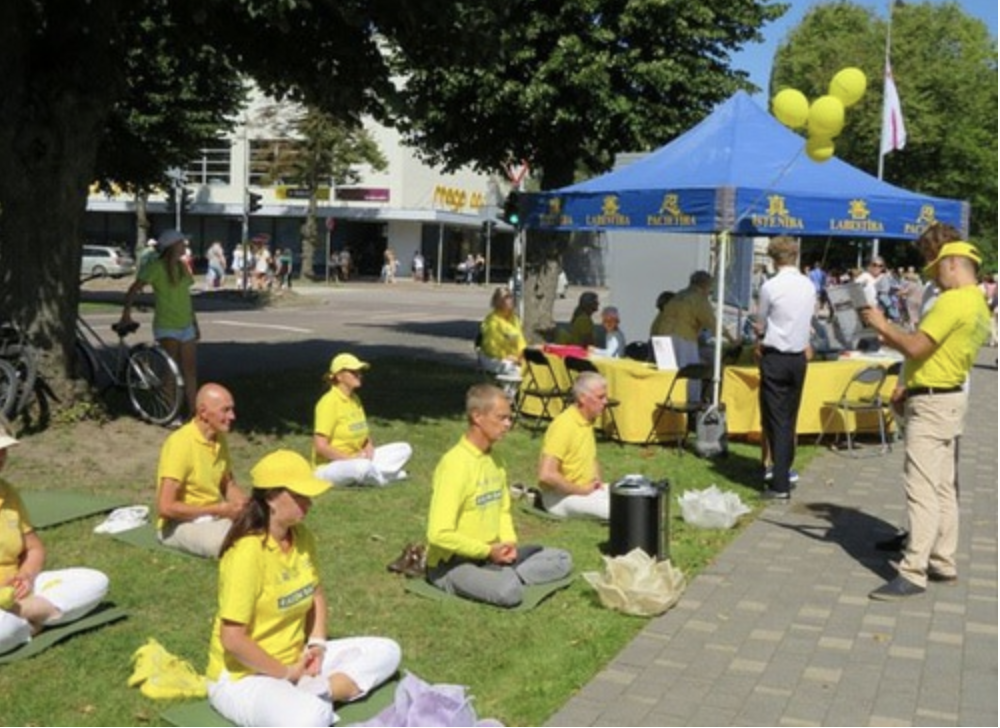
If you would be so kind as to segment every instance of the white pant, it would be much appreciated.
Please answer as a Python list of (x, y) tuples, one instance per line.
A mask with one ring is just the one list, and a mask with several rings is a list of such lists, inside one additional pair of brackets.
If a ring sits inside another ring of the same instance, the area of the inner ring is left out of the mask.
[(603, 520), (610, 520), (610, 496), (608, 487), (601, 488), (586, 495), (564, 495), (545, 489), (541, 490), (543, 504), (547, 512), (560, 517), (588, 517)]
[(408, 443), (398, 442), (376, 447), (372, 459), (360, 458), (332, 461), (318, 467), (315, 472), (316, 477), (329, 481), (338, 486), (355, 485), (383, 485), (399, 478), (404, 467), (412, 455), (412, 448)]
[[(36, 579), (33, 594), (50, 602), (60, 611), (59, 615), (49, 620), (45, 626), (52, 626), (73, 622), (93, 610), (107, 594), (109, 583), (108, 577), (101, 572), (87, 568), (69, 568), (60, 570), (41, 572)], [(31, 626), (29, 622), (7, 611), (0, 610), (0, 654), (7, 652), (29, 641), (31, 637)]]
[(209, 682), (208, 689), (210, 703), (220, 714), (240, 726), (330, 726), (337, 720), (329, 692), (329, 676), (338, 672), (351, 679), (361, 691), (360, 698), (373, 688), (389, 679), (397, 670), (401, 656), (400, 646), (392, 640), (379, 637), (354, 637), (328, 641), (320, 677), (302, 679), (298, 684), (271, 677), (255, 675), (233, 681), (225, 671), (216, 682)]

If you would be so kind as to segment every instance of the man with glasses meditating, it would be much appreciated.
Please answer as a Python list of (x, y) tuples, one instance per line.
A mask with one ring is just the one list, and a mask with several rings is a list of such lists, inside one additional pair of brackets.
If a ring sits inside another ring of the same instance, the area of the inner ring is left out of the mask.
[(427, 581), (451, 594), (504, 607), (514, 607), (522, 603), (525, 585), (550, 583), (566, 577), (572, 571), (572, 556), (564, 550), (531, 545), (519, 545), (512, 521), (505, 468), (495, 459), (493, 448), (508, 432), (512, 423), (511, 406), (503, 391), (493, 385), (479, 384), (470, 388), (466, 396), (467, 431), (456, 445), (442, 457), (435, 471), (427, 531)]

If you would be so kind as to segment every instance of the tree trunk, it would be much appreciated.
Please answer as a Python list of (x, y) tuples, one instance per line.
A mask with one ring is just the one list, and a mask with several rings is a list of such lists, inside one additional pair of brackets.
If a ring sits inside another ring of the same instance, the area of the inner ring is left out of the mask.
[[(79, 292), (82, 232), (87, 194), (106, 116), (122, 86), (120, 66), (105, 47), (114, 34), (118, 4), (110, 0), (97, 0), (83, 4), (61, 4), (58, 11), (21, 2), (4, 3), (0, 16), (0, 48), (5, 70), (0, 76), (0, 163), (0, 313), (23, 327), (40, 353), (40, 373), (62, 407), (72, 403), (76, 392), (69, 379)], [(78, 64), (51, 63), (48, 59), (54, 47), (82, 59)]]
[[(526, 236), (526, 266), (524, 286), (524, 315), (523, 328), (529, 344), (551, 339), (555, 329), (554, 310), (559, 273), (562, 269), (562, 257), (569, 244), (569, 234), (542, 230), (528, 230)], [(573, 180), (574, 160), (560, 158), (542, 160), (543, 177), (541, 181), (542, 189), (554, 189), (570, 184)]]
[(527, 260), (524, 287), (524, 297), (525, 303), (523, 328), (529, 344), (552, 340), (556, 324), (553, 313), (562, 254), (565, 249), (567, 238), (565, 234), (547, 231), (530, 231), (527, 237), (526, 256)]
[(318, 243), (317, 213), (318, 209), (314, 188), (309, 200), (307, 216), (301, 228), (302, 238), (302, 261), (301, 270), (302, 278), (315, 279), (314, 263), (315, 253)]

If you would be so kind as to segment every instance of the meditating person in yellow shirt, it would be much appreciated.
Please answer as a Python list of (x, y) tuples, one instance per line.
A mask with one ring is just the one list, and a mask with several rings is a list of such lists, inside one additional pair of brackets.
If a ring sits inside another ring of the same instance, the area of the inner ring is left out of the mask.
[(510, 512), (510, 499), (505, 470), (495, 459), (493, 448), (508, 432), (512, 423), (510, 402), (499, 387), (480, 383), (470, 388), (466, 396), (467, 430), (461, 440), (443, 456), (435, 471), (427, 531), (427, 581), (448, 593), (505, 607), (514, 607), (522, 602), (524, 585), (548, 583), (564, 578), (572, 571), (572, 556), (562, 549), (519, 545)]
[(574, 404), (568, 407), (553, 420), (546, 431), (538, 466), (538, 481), (541, 488), (542, 505), (546, 511), (561, 517), (581, 516), (607, 520), (610, 516), (610, 501), (608, 488), (602, 479), (594, 432), (594, 424), (601, 416), (607, 404), (607, 382), (599, 373), (583, 372), (575, 380), (573, 388)]
[(317, 478), (305, 457), (288, 450), (278, 450), (262, 458), (251, 472), (254, 490), (224, 543), (220, 562), (218, 609), (212, 629), (207, 672), (209, 699), (213, 707), (227, 719), (240, 726), (329, 726), (336, 722), (335, 704), (357, 700), (396, 673), (402, 651), (394, 640), (378, 637), (352, 637), (330, 640), (327, 636), (327, 602), (319, 575), (316, 540), (303, 522), (314, 498), (328, 490), (330, 484)]
[(412, 454), (412, 448), (408, 443), (398, 442), (376, 447), (371, 436), (364, 409), (356, 392), (362, 385), (363, 372), (371, 367), (349, 352), (334, 356), (325, 379), (329, 384), (329, 390), (316, 405), (313, 434), (313, 462), (317, 476), (338, 486), (355, 485), (382, 485), (408, 477), (404, 469)]
[[(94, 569), (77, 567), (45, 571), (46, 551), (15, 488), (0, 476), (0, 656), (30, 641), (33, 636), (46, 627), (72, 622), (91, 612), (108, 592), (109, 582), (106, 575)], [(18, 443), (0, 422), (0, 471), (5, 466), (8, 449)]]

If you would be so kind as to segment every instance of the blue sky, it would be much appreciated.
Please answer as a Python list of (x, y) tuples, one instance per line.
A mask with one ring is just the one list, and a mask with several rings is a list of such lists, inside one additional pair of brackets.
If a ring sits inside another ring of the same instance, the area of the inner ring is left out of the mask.
[[(788, 0), (791, 7), (787, 13), (777, 21), (766, 25), (763, 31), (765, 42), (761, 44), (753, 44), (731, 58), (733, 67), (749, 72), (751, 81), (765, 91), (755, 96), (755, 100), (763, 104), (767, 103), (765, 98), (773, 57), (778, 45), (792, 29), (796, 27), (810, 8), (830, 1), (818, 0)], [(960, 0), (958, 4), (963, 8), (966, 13), (983, 21), (992, 34), (997, 39), (998, 11), (996, 0)], [(853, 0), (855, 3), (872, 8), (883, 17), (888, 15), (889, 0)], [(936, 4), (940, 0), (933, 0)]]

